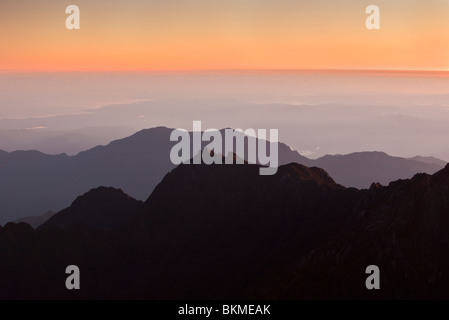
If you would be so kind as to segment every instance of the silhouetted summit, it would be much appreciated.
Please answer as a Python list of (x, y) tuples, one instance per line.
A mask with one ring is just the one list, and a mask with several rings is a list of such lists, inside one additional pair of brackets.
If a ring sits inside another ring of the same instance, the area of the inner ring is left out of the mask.
[(109, 187), (100, 187), (90, 191), (76, 199), (71, 206), (52, 216), (48, 221), (43, 224), (40, 228), (51, 227), (66, 227), (76, 225), (83, 225), (95, 229), (103, 230), (116, 228), (123, 225), (128, 221), (134, 217), (142, 205), (142, 201), (138, 201), (125, 194), (122, 190)]

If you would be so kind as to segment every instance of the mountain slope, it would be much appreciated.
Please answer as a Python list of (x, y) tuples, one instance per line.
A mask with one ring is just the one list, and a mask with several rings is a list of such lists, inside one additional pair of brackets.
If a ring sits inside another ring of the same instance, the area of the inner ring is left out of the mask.
[[(93, 230), (72, 224), (64, 229), (47, 227), (56, 216), (34, 232), (23, 231), (24, 227), (8, 225), (0, 233), (0, 241), (5, 251), (0, 250), (0, 259), (7, 262), (0, 267), (8, 270), (0, 275), (6, 289), (0, 289), (0, 297), (83, 298), (183, 298), (242, 297), (243, 289), (264, 271), (280, 264), (285, 264), (323, 242), (338, 230), (351, 212), (349, 204), (359, 191), (339, 186), (321, 169), (292, 164), (280, 168), (276, 176), (259, 176), (259, 165), (181, 165), (166, 176), (146, 202), (140, 213), (123, 228), (109, 231)], [(70, 264), (76, 264), (84, 271), (83, 289), (74, 295), (59, 284), (61, 278), (52, 274)], [(109, 201), (91, 192), (94, 200), (99, 202), (99, 206), (110, 206)], [(82, 208), (77, 199), (72, 206)], [(331, 208), (334, 214), (326, 217)], [(22, 283), (22, 276), (30, 282)], [(21, 239), (23, 233), (28, 235)]]
[(323, 168), (339, 183), (348, 187), (367, 188), (373, 183), (380, 183), (386, 186), (392, 181), (409, 178), (418, 173), (425, 173), (432, 174), (440, 170), (444, 167), (445, 163), (429, 163), (425, 162), (418, 157), (413, 159), (408, 159), (390, 156), (383, 152), (360, 152), (343, 155), (331, 155), (325, 156), (313, 161), (313, 165)]
[[(281, 166), (275, 176), (259, 176), (258, 165), (198, 165), (182, 164), (166, 175), (133, 219), (118, 229), (105, 231), (72, 225), (66, 228), (40, 228), (36, 231), (24, 224), (9, 224), (0, 229), (0, 279), (0, 297), (15, 298), (59, 298), (219, 299), (278, 298), (285, 299), (310, 298), (449, 298), (449, 278), (445, 272), (449, 267), (449, 166), (433, 175), (419, 174), (409, 180), (399, 180), (385, 187), (374, 184), (367, 190), (349, 189), (335, 183), (324, 170), (295, 164)], [(65, 290), (62, 270), (69, 264), (77, 264), (83, 271), (83, 289), (77, 292)], [(365, 287), (365, 267), (372, 264), (381, 267), (381, 291), (368, 291)], [(110, 198), (98, 197), (93, 193), (93, 201), (109, 207)]]
[[(403, 299), (449, 299), (449, 278), (447, 271), (449, 263), (449, 164), (444, 169), (432, 176), (424, 174), (416, 175), (413, 179), (393, 182), (387, 187), (373, 185), (365, 197), (361, 199), (352, 217), (346, 222), (347, 230), (324, 245), (318, 247), (305, 258), (299, 259), (282, 270), (268, 274), (252, 289), (254, 298), (270, 297), (275, 298), (301, 299), (306, 298), (333, 299), (361, 298), (366, 299), (390, 298)], [(367, 291), (363, 283), (366, 278), (365, 267), (374, 264), (380, 268), (381, 290)]]
[(444, 167), (447, 163), (447, 162), (434, 157), (426, 157), (420, 156), (416, 156), (412, 158), (409, 159), (412, 160), (422, 162), (422, 163), (435, 164), (435, 165)]
[(48, 212), (42, 215), (38, 216), (34, 216), (21, 218), (13, 222), (16, 223), (26, 223), (28, 224), (35, 229), (37, 228), (44, 223), (49, 219), (56, 213), (52, 211), (48, 211)]
[[(140, 131), (129, 137), (114, 141), (105, 146), (99, 146), (74, 156), (60, 155), (48, 155), (35, 151), (0, 152), (0, 220), (0, 224), (15, 220), (21, 217), (32, 216), (39, 212), (58, 211), (70, 205), (74, 198), (90, 189), (105, 185), (121, 189), (134, 198), (141, 200), (146, 199), (166, 174), (175, 167), (170, 160), (170, 152), (175, 142), (170, 141), (171, 128), (159, 127)], [(343, 156), (329, 156), (315, 160), (307, 159), (283, 143), (279, 143), (279, 164), (299, 163), (309, 167), (316, 166), (325, 169), (341, 185), (367, 188), (373, 181), (387, 184), (395, 179), (412, 177), (415, 173), (424, 172), (431, 174), (442, 168), (437, 164), (392, 157), (378, 153), (362, 153)], [(203, 143), (203, 147), (208, 143)]]
[(99, 187), (90, 191), (76, 199), (71, 206), (54, 215), (39, 228), (54, 227), (64, 228), (69, 226), (80, 225), (86, 226), (98, 230), (104, 230), (117, 228), (123, 225), (135, 216), (142, 206), (142, 202), (136, 200), (128, 196), (121, 190), (103, 187)]
[(155, 128), (139, 132), (130, 137), (112, 142), (106, 146), (100, 146), (71, 157), (64, 155), (46, 155), (36, 151), (25, 151), (9, 153), (0, 157), (0, 210), (0, 224), (14, 220), (20, 217), (33, 215), (37, 212), (44, 212), (48, 210), (58, 211), (70, 205), (74, 198), (88, 190), (104, 185), (120, 188), (135, 198), (140, 199), (145, 199), (168, 171), (175, 167), (171, 162), (169, 156), (172, 145), (169, 140), (171, 130), (164, 128)]
[[(156, 265), (154, 274), (143, 274), (130, 295), (134, 296), (179, 298), (188, 296), (194, 298), (243, 298), (242, 290), (257, 277), (260, 273), (277, 265), (286, 263), (295, 255), (304, 254), (339, 230), (351, 211), (350, 203), (359, 191), (338, 186), (322, 169), (305, 167), (297, 163), (279, 167), (278, 173), (273, 176), (259, 176), (257, 165), (181, 165), (166, 176), (146, 202), (140, 215), (131, 227), (130, 232), (141, 243), (145, 243), (153, 248), (155, 257), (160, 257), (160, 262)], [(155, 291), (147, 292), (148, 282)], [(199, 280), (201, 273), (205, 278), (204, 282)]]

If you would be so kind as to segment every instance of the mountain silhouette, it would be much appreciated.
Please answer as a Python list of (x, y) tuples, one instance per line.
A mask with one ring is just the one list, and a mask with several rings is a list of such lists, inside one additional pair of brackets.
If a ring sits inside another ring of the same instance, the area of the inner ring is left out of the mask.
[(441, 160), (437, 158), (428, 156), (428, 157), (419, 156), (415, 156), (415, 157), (409, 159), (411, 160), (418, 161), (424, 163), (435, 164), (435, 165), (444, 167), (447, 163), (446, 161)]
[[(449, 279), (444, 272), (449, 266), (449, 251), (447, 237), (449, 225), (449, 165), (434, 175), (418, 174), (408, 180), (399, 180), (384, 186), (375, 183), (368, 189), (346, 188), (336, 183), (323, 169), (293, 163), (282, 166), (274, 176), (259, 176), (259, 165), (200, 165), (182, 164), (166, 175), (134, 217), (119, 227), (108, 230), (93, 229), (79, 224), (70, 224), (65, 227), (42, 227), (36, 230), (25, 224), (8, 224), (0, 230), (0, 287), (0, 298), (62, 298), (78, 299), (102, 298), (176, 299), (331, 298), (449, 298)], [(83, 289), (76, 292), (65, 290), (63, 269), (70, 264), (78, 265), (82, 271)], [(117, 190), (93, 190), (75, 201), (72, 209), (80, 202), (99, 203), (97, 207), (111, 207), (111, 197), (104, 197), (103, 192), (108, 191), (115, 197)], [(381, 270), (381, 291), (368, 291), (365, 287), (365, 267), (377, 264)], [(88, 217), (82, 210), (91, 206), (80, 206), (79, 216)]]
[(319, 158), (311, 163), (316, 166), (323, 168), (339, 183), (348, 187), (367, 188), (373, 183), (379, 183), (386, 185), (395, 180), (409, 178), (418, 173), (425, 173), (432, 174), (442, 169), (447, 164), (443, 161), (436, 158), (433, 162), (431, 159), (420, 157), (409, 159), (398, 157), (393, 157), (383, 152), (360, 152), (344, 155), (329, 155)]
[[(68, 207), (77, 196), (91, 189), (101, 186), (110, 186), (121, 189), (135, 199), (144, 200), (148, 197), (167, 172), (175, 168), (170, 159), (170, 152), (175, 142), (170, 141), (171, 128), (159, 127), (140, 131), (130, 137), (113, 141), (105, 146), (98, 146), (74, 156), (61, 155), (47, 155), (37, 151), (0, 152), (0, 213), (0, 224), (51, 210), (56, 212)], [(397, 179), (411, 178), (414, 174), (422, 172), (431, 174), (442, 168), (442, 164), (392, 157), (382, 153), (361, 153), (342, 156), (328, 156), (315, 160), (308, 159), (284, 144), (279, 142), (279, 165), (295, 162), (309, 167), (316, 166), (325, 169), (339, 183), (347, 187), (368, 188), (373, 181), (385, 184)]]
[[(277, 271), (265, 276), (252, 290), (254, 298), (268, 297), (281, 299), (285, 298), (292, 299), (343, 299), (354, 298), (373, 299), (386, 298), (409, 299), (449, 299), (447, 267), (449, 267), (449, 244), (448, 240), (449, 226), (449, 164), (444, 169), (431, 176), (421, 173), (408, 180), (396, 181), (385, 187), (374, 184), (354, 208), (354, 214), (347, 220), (344, 231), (325, 244), (315, 248), (312, 252)], [(363, 280), (368, 276), (364, 273), (366, 266), (375, 264), (381, 271), (380, 290), (366, 290)]]
[(171, 130), (164, 128), (155, 128), (138, 132), (130, 137), (112, 142), (106, 146), (99, 146), (74, 156), (60, 155), (48, 155), (35, 151), (20, 151), (0, 154), (0, 194), (2, 198), (0, 205), (0, 224), (25, 216), (30, 216), (50, 210), (59, 211), (68, 206), (79, 195), (84, 193), (88, 190), (101, 186), (110, 186), (121, 189), (134, 198), (143, 200), (147, 198), (166, 173), (175, 167), (171, 162), (169, 157), (172, 144), (169, 139)]
[(42, 215), (38, 216), (33, 216), (21, 218), (13, 222), (18, 223), (26, 223), (28, 224), (35, 229), (37, 228), (44, 223), (49, 219), (56, 213), (52, 211), (48, 211), (48, 212)]
[(143, 203), (134, 199), (127, 195), (121, 190), (110, 187), (100, 187), (90, 191), (76, 199), (71, 206), (54, 215), (39, 228), (54, 227), (58, 227), (63, 228), (68, 226), (81, 225), (100, 230), (113, 229), (123, 225), (131, 219), (140, 209)]

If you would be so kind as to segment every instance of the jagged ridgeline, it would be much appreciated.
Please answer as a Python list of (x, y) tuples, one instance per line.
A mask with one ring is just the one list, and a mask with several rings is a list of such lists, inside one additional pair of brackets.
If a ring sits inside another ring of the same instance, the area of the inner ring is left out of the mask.
[[(73, 156), (44, 154), (37, 151), (18, 151), (9, 153), (0, 151), (0, 214), (0, 225), (25, 217), (40, 215), (49, 211), (57, 212), (69, 206), (75, 198), (91, 189), (101, 186), (111, 186), (122, 190), (137, 200), (145, 200), (167, 173), (175, 168), (170, 159), (170, 151), (176, 143), (169, 140), (173, 129), (159, 127), (140, 131), (129, 137), (113, 141), (105, 146), (98, 146)], [(283, 143), (279, 143), (279, 164), (299, 163), (309, 167), (315, 166), (325, 169), (338, 183), (347, 187), (368, 188), (373, 181), (385, 184), (398, 179), (411, 178), (414, 174), (422, 172), (432, 174), (445, 167), (445, 162), (436, 159), (422, 158), (409, 159), (390, 156), (381, 152), (363, 152), (344, 155), (327, 156), (314, 160), (306, 158)], [(246, 144), (244, 149), (248, 150)]]
[[(116, 189), (100, 188), (83, 195), (36, 230), (25, 224), (7, 224), (0, 232), (0, 298), (69, 298), (230, 299), (273, 298), (287, 299), (316, 298), (449, 298), (449, 216), (449, 166), (433, 175), (419, 174), (408, 180), (399, 180), (387, 186), (373, 184), (370, 189), (360, 190), (340, 186), (322, 169), (295, 164), (283, 165), (274, 176), (260, 176), (258, 165), (194, 165), (182, 164), (165, 176), (148, 199), (142, 204)], [(81, 270), (81, 290), (68, 291), (65, 287), (65, 267), (76, 264)], [(365, 268), (372, 264), (379, 266), (381, 273), (381, 290), (367, 290), (365, 286)], [(102, 216), (100, 226), (96, 215)]]

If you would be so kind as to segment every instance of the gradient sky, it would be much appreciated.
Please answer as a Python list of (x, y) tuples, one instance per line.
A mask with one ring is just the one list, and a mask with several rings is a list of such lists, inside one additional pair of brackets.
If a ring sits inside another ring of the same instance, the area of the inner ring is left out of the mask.
[[(62, 71), (105, 70), (196, 70), (219, 69), (368, 69), (449, 70), (449, 0), (338, 0), (162, 0), (39, 0), (0, 1), (0, 71)], [(365, 8), (371, 4), (379, 5), (381, 12), (381, 30), (366, 30), (365, 25)], [(65, 7), (72, 4), (79, 5), (81, 12), (81, 30), (66, 30), (65, 25), (66, 16)]]

